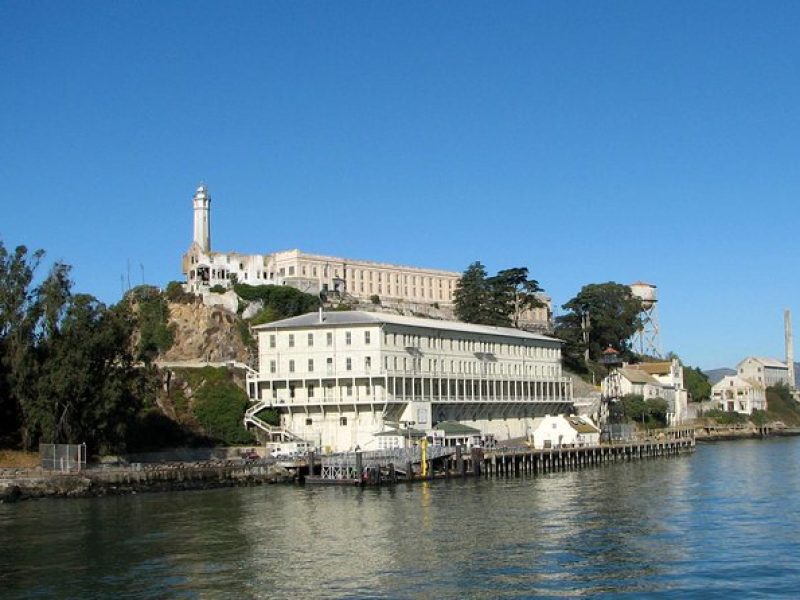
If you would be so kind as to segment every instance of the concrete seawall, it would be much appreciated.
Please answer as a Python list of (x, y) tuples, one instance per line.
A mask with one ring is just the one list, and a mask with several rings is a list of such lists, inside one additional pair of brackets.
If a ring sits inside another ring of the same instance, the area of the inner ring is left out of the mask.
[(258, 485), (292, 480), (295, 475), (278, 466), (262, 464), (233, 465), (181, 465), (169, 467), (161, 466), (144, 469), (122, 468), (87, 469), (76, 473), (62, 473), (23, 469), (7, 470), (0, 474), (0, 502), (46, 497), (86, 497), (158, 491), (186, 490), (233, 486)]

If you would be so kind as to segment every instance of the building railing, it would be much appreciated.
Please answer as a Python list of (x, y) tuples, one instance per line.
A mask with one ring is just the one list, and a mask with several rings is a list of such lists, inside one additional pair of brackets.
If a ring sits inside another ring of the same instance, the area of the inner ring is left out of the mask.
[(548, 396), (524, 397), (504, 396), (500, 397), (486, 396), (441, 396), (401, 394), (394, 395), (390, 394), (356, 395), (351, 396), (335, 397), (316, 396), (309, 398), (280, 398), (265, 400), (271, 406), (344, 405), (355, 404), (407, 403), (414, 401), (455, 404), (484, 403), (488, 402), (513, 404), (538, 403), (573, 402), (572, 396), (552, 395)]

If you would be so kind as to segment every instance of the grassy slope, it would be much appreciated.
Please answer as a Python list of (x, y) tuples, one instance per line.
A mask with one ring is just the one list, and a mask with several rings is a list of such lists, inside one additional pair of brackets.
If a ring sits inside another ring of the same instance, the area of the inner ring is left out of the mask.
[(770, 388), (767, 391), (767, 396), (768, 408), (767, 415), (770, 421), (781, 421), (788, 426), (800, 426), (800, 405), (791, 398), (787, 391)]

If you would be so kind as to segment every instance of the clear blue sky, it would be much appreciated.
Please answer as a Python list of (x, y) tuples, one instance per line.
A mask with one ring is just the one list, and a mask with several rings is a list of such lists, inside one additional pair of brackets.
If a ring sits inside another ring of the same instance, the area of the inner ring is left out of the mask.
[(659, 286), (663, 347), (704, 368), (732, 365), (747, 354), (783, 355), (782, 309), (792, 308), (800, 337), (798, 198), (800, 189), (800, 6), (797, 2), (285, 2), (4, 2), (0, 5), (0, 238), (8, 248), (22, 243), (73, 265), (76, 288), (115, 303), (130, 260), (132, 281), (162, 284), (180, 278), (180, 257), (191, 241), (191, 195), (202, 179), (212, 192), (212, 239), (215, 250), (266, 252), (297, 247), (307, 251), (462, 271), (471, 261), (480, 260), (491, 270), (526, 265), (560, 306), (589, 282), (646, 280)]

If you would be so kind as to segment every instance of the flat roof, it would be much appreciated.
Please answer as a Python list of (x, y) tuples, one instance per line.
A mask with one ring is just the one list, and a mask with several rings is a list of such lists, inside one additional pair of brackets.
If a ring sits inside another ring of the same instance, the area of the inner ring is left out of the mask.
[(564, 341), (555, 338), (508, 327), (499, 327), (425, 318), (361, 311), (332, 311), (324, 313), (324, 320), (320, 323), (318, 311), (256, 326), (253, 328), (259, 330), (324, 327), (355, 325), (391, 324), (419, 328), (435, 329), (447, 331), (498, 336), (559, 343)]

